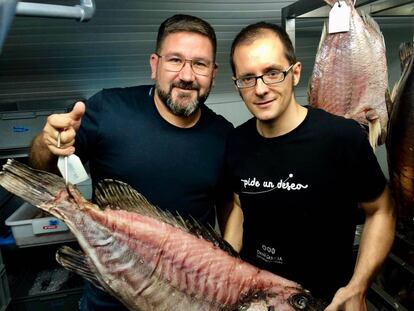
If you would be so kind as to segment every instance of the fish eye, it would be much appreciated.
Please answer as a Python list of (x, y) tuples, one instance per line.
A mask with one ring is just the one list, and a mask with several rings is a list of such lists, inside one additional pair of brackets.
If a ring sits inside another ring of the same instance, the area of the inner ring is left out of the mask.
[(273, 306), (268, 306), (268, 311), (275, 311), (275, 307)]
[(291, 301), (293, 305), (293, 306), (299, 310), (306, 310), (308, 306), (309, 298), (302, 294), (297, 294), (292, 297)]

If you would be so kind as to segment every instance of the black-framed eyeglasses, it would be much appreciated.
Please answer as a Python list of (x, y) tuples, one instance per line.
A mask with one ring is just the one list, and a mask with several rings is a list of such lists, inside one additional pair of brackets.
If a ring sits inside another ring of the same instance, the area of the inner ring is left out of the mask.
[(175, 55), (160, 55), (155, 53), (158, 57), (163, 59), (164, 65), (165, 70), (172, 72), (180, 72), (184, 67), (187, 62), (189, 62), (193, 72), (197, 75), (205, 76), (209, 76), (212, 72), (214, 65), (213, 63), (207, 60), (199, 59), (186, 59), (182, 57)]
[(250, 75), (242, 77), (236, 79), (232, 78), (236, 86), (240, 89), (253, 87), (257, 84), (257, 80), (260, 79), (266, 84), (269, 85), (283, 82), (285, 79), (290, 70), (292, 69), (295, 64), (291, 64), (286, 70), (281, 70), (273, 69), (260, 76), (254, 76)]

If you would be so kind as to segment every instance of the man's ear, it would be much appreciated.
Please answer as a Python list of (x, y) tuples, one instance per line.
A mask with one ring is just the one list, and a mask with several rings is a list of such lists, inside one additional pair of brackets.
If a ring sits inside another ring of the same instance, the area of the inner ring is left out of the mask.
[(151, 74), (151, 78), (152, 80), (156, 80), (157, 78), (157, 72), (159, 57), (154, 53), (153, 52), (150, 56), (150, 60)]
[(218, 72), (218, 64), (214, 64), (214, 68), (212, 74), (212, 87), (216, 86), (215, 85), (215, 78)]
[(299, 62), (298, 62), (293, 66), (292, 70), (293, 76), (293, 82), (294, 86), (297, 86), (299, 84), (301, 75), (302, 64)]

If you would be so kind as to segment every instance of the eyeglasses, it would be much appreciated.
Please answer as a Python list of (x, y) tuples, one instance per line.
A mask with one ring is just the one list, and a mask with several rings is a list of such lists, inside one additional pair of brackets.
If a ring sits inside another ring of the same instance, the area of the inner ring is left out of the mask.
[(206, 60), (200, 59), (187, 59), (180, 57), (176, 55), (160, 55), (155, 53), (159, 58), (163, 58), (164, 62), (165, 70), (172, 72), (180, 72), (184, 67), (187, 62), (189, 62), (193, 72), (197, 75), (206, 76), (210, 76), (213, 66), (211, 62)]
[(287, 75), (294, 65), (295, 64), (291, 64), (286, 70), (280, 70), (274, 69), (269, 71), (262, 75), (258, 76), (245, 76), (237, 79), (233, 79), (233, 80), (238, 88), (240, 89), (253, 87), (257, 84), (257, 80), (260, 79), (266, 84), (269, 85), (283, 82), (285, 79)]

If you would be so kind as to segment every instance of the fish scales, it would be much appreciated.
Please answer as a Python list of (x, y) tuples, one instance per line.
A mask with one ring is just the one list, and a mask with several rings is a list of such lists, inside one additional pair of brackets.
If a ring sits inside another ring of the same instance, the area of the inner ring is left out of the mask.
[[(370, 144), (374, 147), (385, 142), (388, 119), (387, 105), (388, 93), (388, 79), (385, 44), (384, 39), (375, 21), (367, 15), (360, 16), (354, 7), (352, 0), (345, 0), (351, 9), (350, 31), (344, 32), (329, 34), (325, 25), (321, 38), (316, 57), (313, 71), (309, 86), (308, 97), (310, 105), (323, 109), (331, 113), (355, 120), (369, 129)], [(324, 0), (331, 5), (335, 4), (336, 0)]]
[(403, 225), (408, 230), (414, 231), (414, 131), (414, 61), (413, 48), (414, 42), (403, 44), (400, 49), (400, 53), (402, 68), (401, 76), (394, 88), (392, 94), (392, 99), (393, 105), (390, 118), (388, 134), (386, 143), (387, 151), (391, 190), (396, 201), (398, 209), (399, 223)]
[[(174, 310), (191, 311), (195, 310), (218, 311), (234, 310), (265, 311), (272, 309), (277, 310), (323, 310), (326, 304), (314, 298), (298, 284), (255, 267), (228, 253), (221, 248), (225, 243), (219, 239), (206, 240), (202, 237), (214, 236), (213, 232), (206, 234), (208, 230), (196, 225), (191, 225), (158, 210), (147, 202), (144, 197), (127, 185), (116, 181), (107, 181), (102, 183), (96, 197), (103, 209), (85, 200), (73, 185), (66, 187), (62, 178), (49, 173), (33, 170), (15, 160), (9, 160), (0, 175), (0, 185), (65, 222), (76, 237), (86, 256), (66, 248), (59, 251), (57, 257), (59, 262), (67, 268), (79, 273), (120, 300), (131, 310), (159, 311)], [(197, 228), (198, 236), (190, 231)]]

